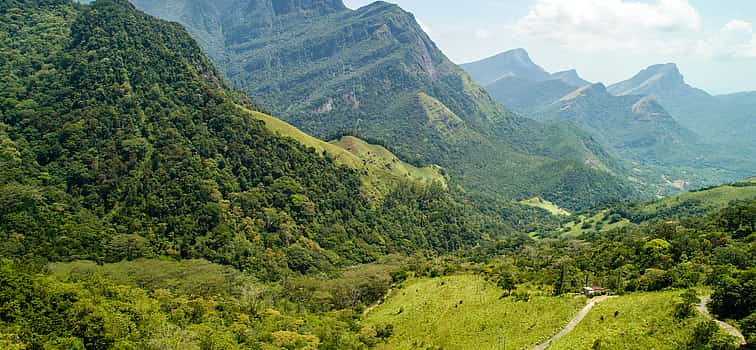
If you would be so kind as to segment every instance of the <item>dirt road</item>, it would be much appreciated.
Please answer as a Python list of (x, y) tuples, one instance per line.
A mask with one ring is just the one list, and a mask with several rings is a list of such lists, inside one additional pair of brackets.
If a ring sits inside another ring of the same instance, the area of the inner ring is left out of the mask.
[(565, 328), (553, 337), (547, 341), (533, 348), (532, 350), (544, 350), (553, 342), (564, 336), (575, 328), (597, 303), (598, 303), (612, 297), (613, 296), (603, 296), (596, 298), (592, 299), (570, 322)]
[(700, 303), (696, 307), (699, 312), (706, 317), (712, 319), (716, 322), (729, 334), (737, 338), (738, 340), (738, 344), (742, 345), (746, 344), (745, 338), (739, 330), (733, 326), (722, 321), (714, 318), (709, 312), (707, 306), (710, 300), (710, 296), (707, 296), (703, 298), (702, 297)]

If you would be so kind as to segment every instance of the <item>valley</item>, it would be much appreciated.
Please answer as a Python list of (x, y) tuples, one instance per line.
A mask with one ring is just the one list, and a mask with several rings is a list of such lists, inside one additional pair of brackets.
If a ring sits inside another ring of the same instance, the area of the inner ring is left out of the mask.
[(33, 350), (462, 349), (665, 349), (738, 350), (756, 348), (756, 183), (751, 131), (751, 93), (713, 95), (687, 84), (676, 64), (653, 65), (627, 81), (609, 85), (587, 81), (573, 68), (552, 74), (533, 62), (525, 49), (511, 50), (471, 64), (457, 65), (433, 40), (438, 34), (401, 6), (380, 1), (353, 9), (341, 0), (0, 0), (0, 157), (0, 349)]

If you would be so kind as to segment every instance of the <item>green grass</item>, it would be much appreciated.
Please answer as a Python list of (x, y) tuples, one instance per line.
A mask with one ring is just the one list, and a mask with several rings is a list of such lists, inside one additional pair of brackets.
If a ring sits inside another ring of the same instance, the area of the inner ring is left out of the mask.
[(432, 279), (418, 279), (407, 282), (405, 288), (394, 290), (384, 304), (378, 306), (367, 315), (363, 323), (376, 326), (391, 324), (394, 328), (393, 336), (384, 344), (379, 345), (378, 349), (413, 349), (435, 347), (446, 349), (499, 349), (499, 337), (505, 337), (507, 349), (528, 349), (548, 339), (564, 327), (585, 304), (586, 298), (571, 296), (555, 297), (534, 295), (529, 302), (516, 302), (513, 297), (500, 298), (505, 292), (494, 284), (474, 275), (461, 275)]
[(388, 172), (394, 176), (410, 178), (427, 183), (438, 182), (445, 185), (446, 181), (445, 177), (440, 173), (441, 168), (434, 165), (421, 168), (416, 167), (401, 160), (391, 152), (382, 146), (370, 144), (358, 138), (351, 136), (346, 136), (338, 140), (329, 143), (349, 152), (362, 160), (363, 164)]
[[(733, 201), (756, 199), (756, 186), (739, 187), (728, 185), (724, 185), (704, 190), (692, 192), (690, 192), (676, 196), (667, 197), (661, 200), (644, 206), (641, 213), (650, 215), (656, 213), (673, 211), (677, 208), (686, 206), (695, 205), (701, 210), (710, 211), (723, 208)], [(754, 183), (753, 178), (742, 181), (748, 183)]]
[(571, 214), (570, 212), (549, 201), (543, 199), (539, 197), (535, 197), (528, 200), (520, 201), (520, 203), (526, 205), (543, 209), (547, 211), (553, 215), (560, 216), (570, 216)]
[(279, 119), (263, 113), (249, 110), (245, 110), (254, 118), (263, 121), (268, 129), (282, 136), (291, 138), (305, 146), (315, 148), (319, 154), (325, 153), (332, 157), (336, 162), (356, 170), (361, 174), (363, 185), (363, 193), (371, 198), (379, 198), (384, 194), (401, 179), (408, 179), (425, 183), (438, 182), (446, 186), (446, 178), (442, 175), (440, 167), (434, 165), (429, 167), (419, 168), (400, 160), (397, 156), (381, 146), (369, 144), (361, 139), (349, 136), (335, 142), (329, 143), (309, 135), (288, 123)]
[[(605, 232), (622, 227), (630, 223), (630, 221), (626, 219), (622, 219), (614, 223), (609, 223), (607, 216), (609, 210), (603, 210), (591, 215), (582, 215), (578, 217), (578, 220), (569, 222), (563, 225), (562, 228), (561, 237), (570, 238), (578, 237), (584, 233), (589, 232)], [(584, 228), (586, 224), (590, 226), (588, 228)], [(597, 229), (599, 222), (601, 226)]]
[[(756, 183), (756, 178), (750, 178), (741, 181), (734, 186), (730, 184), (700, 190), (663, 198), (657, 201), (643, 204), (631, 209), (630, 216), (634, 222), (640, 222), (657, 219), (672, 220), (683, 217), (702, 216), (726, 207), (733, 201), (741, 201), (756, 200), (756, 185), (744, 185)], [(613, 223), (609, 220), (610, 210), (603, 210), (598, 212), (579, 216), (573, 221), (563, 225), (559, 236), (566, 237), (577, 237), (586, 232), (605, 232), (628, 225), (631, 221), (624, 218)]]
[(547, 350), (560, 350), (591, 349), (598, 338), (607, 349), (652, 349), (659, 350), (684, 348), (691, 336), (695, 324), (703, 318), (697, 313), (691, 318), (683, 321), (676, 320), (673, 316), (673, 308), (681, 291), (666, 291), (662, 292), (636, 293), (610, 299), (597, 304), (575, 329), (549, 346)]

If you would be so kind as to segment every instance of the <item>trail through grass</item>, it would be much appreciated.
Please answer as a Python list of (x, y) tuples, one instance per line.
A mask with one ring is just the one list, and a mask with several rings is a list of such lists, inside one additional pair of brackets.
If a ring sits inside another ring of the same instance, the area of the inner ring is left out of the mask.
[(549, 346), (547, 350), (560, 350), (593, 349), (595, 344), (600, 343), (601, 349), (644, 349), (664, 350), (681, 349), (685, 348), (692, 334), (693, 326), (703, 318), (698, 314), (686, 320), (678, 320), (674, 318), (673, 313), (674, 304), (678, 301), (679, 291), (663, 291), (665, 292), (636, 293), (609, 299), (596, 305), (575, 329)]
[(547, 340), (565, 327), (585, 304), (587, 300), (581, 296), (533, 296), (530, 301), (517, 301), (512, 297), (501, 298), (506, 292), (479, 276), (463, 275), (431, 279), (410, 280), (404, 288), (394, 290), (386, 302), (370, 312), (364, 322), (370, 325), (379, 326), (389, 324), (393, 325), (393, 336), (384, 344), (379, 345), (378, 349), (424, 349), (438, 347), (445, 349), (499, 349), (503, 339), (507, 349), (528, 349)]

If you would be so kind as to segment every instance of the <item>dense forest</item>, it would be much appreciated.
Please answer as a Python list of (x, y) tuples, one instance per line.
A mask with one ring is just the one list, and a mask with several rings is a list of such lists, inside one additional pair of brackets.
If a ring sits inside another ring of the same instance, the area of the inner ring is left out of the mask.
[(88, 259), (103, 262), (164, 255), (179, 258), (203, 258), (275, 279), (289, 272), (326, 272), (334, 266), (372, 261), (383, 254), (421, 249), (445, 251), (472, 246), (482, 239), (516, 231), (504, 218), (510, 215), (534, 219), (547, 216), (518, 205), (497, 204), (496, 216), (481, 214), (458, 193), (451, 193), (439, 185), (424, 185), (408, 182), (388, 191), (379, 203), (366, 199), (360, 192), (361, 181), (358, 170), (347, 168), (291, 139), (276, 136), (242, 111), (256, 105), (228, 88), (194, 42), (180, 25), (159, 21), (136, 10), (125, 0), (104, 0), (89, 7), (66, 1), (25, 1), (2, 3), (2, 74), (8, 78), (0, 82), (2, 155), (0, 227), (3, 255), (54, 260)]
[[(392, 183), (378, 199), (364, 194), (365, 170), (338, 163), (332, 156), (271, 131), (248, 111), (261, 109), (244, 94), (231, 90), (183, 27), (145, 15), (125, 0), (99, 0), (90, 6), (67, 0), (6, 0), (0, 4), (0, 135), (0, 349), (367, 349), (384, 343), (395, 334), (392, 323), (366, 324), (362, 317), (392, 289), (402, 289), (406, 280), (457, 274), (480, 275), (501, 288), (502, 297), (528, 302), (528, 291), (516, 291), (518, 285), (529, 284), (550, 295), (578, 293), (586, 280), (609, 287), (618, 294), (669, 289), (712, 288), (711, 309), (718, 317), (735, 320), (753, 347), (756, 340), (756, 260), (754, 179), (649, 203), (609, 203), (562, 218), (488, 193), (466, 191), (460, 184), (422, 183), (409, 177)], [(596, 176), (585, 178), (585, 166), (568, 160), (543, 163), (528, 181), (549, 185), (560, 199), (582, 190), (589, 197), (570, 200), (576, 209), (599, 205), (603, 186), (591, 187), (598, 180), (624, 194), (625, 187), (612, 187), (612, 176), (594, 169)], [(568, 225), (586, 228), (576, 237), (565, 237)], [(699, 342), (703, 349), (714, 349), (711, 332)], [(558, 171), (569, 181), (559, 181), (548, 174)]]
[(538, 195), (574, 211), (621, 199), (642, 199), (645, 188), (632, 182), (614, 159), (590, 135), (568, 123), (543, 124), (514, 114), (495, 101), (459, 67), (449, 60), (419, 25), (413, 15), (394, 4), (378, 1), (356, 10), (348, 9), (341, 0), (287, 2), (283, 11), (276, 8), (278, 1), (264, 0), (215, 1), (211, 0), (167, 1), (131, 0), (137, 7), (155, 16), (183, 24), (233, 86), (258, 99), (268, 109), (309, 134), (324, 138), (349, 129), (369, 138), (390, 141), (393, 149), (416, 164), (436, 164), (444, 167), (451, 176), (451, 182), (469, 192), (481, 192), (508, 200), (525, 200)]

